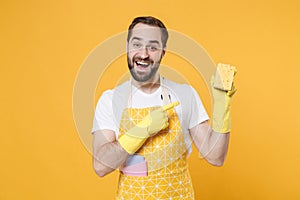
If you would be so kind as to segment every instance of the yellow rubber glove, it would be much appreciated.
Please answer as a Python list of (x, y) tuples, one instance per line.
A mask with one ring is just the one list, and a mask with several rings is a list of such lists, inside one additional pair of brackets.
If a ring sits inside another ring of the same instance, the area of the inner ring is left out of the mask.
[(168, 122), (167, 110), (168, 110), (179, 104), (179, 102), (175, 102), (165, 106), (152, 111), (141, 121), (135, 126), (132, 128), (125, 134), (120, 137), (119, 140), (120, 145), (130, 154), (134, 154), (144, 143), (147, 139), (147, 138), (152, 136), (161, 130), (162, 130), (168, 127), (169, 123)]
[(212, 128), (215, 132), (222, 133), (227, 133), (231, 131), (231, 111), (230, 111), (232, 99), (233, 94), (237, 91), (233, 83), (231, 90), (227, 91), (217, 89), (213, 87), (214, 83), (214, 75), (211, 80), (212, 93), (213, 97), (213, 112), (212, 119), (213, 117), (212, 124)]

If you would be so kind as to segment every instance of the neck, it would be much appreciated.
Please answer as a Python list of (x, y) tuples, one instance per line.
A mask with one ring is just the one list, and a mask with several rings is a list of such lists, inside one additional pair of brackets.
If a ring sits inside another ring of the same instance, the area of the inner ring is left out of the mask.
[(146, 93), (150, 94), (157, 90), (159, 88), (160, 84), (160, 76), (159, 74), (155, 74), (151, 79), (145, 82), (139, 82), (132, 78), (132, 84), (139, 89)]

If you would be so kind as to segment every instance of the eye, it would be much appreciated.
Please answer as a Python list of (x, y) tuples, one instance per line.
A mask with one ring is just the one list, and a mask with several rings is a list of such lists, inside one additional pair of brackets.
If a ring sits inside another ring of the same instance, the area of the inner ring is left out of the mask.
[(133, 43), (132, 46), (134, 46), (132, 47), (136, 49), (141, 47), (141, 44), (139, 43)]
[(152, 45), (151, 45), (147, 48), (151, 51), (156, 51), (158, 48), (156, 46)]

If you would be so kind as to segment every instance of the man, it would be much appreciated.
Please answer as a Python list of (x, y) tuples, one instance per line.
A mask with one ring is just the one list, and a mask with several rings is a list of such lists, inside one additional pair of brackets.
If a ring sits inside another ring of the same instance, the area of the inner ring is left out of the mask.
[(213, 88), (214, 105), (212, 129), (208, 123), (208, 116), (197, 93), (191, 86), (184, 84), (178, 84), (160, 76), (158, 71), (161, 60), (165, 54), (168, 37), (167, 29), (161, 21), (153, 17), (136, 17), (129, 27), (127, 42), (127, 53), (128, 65), (132, 78), (114, 89), (105, 91), (100, 98), (96, 107), (93, 130), (93, 165), (96, 173), (102, 177), (117, 169), (121, 169), (117, 194), (117, 199), (194, 199), (194, 194), (188, 169), (186, 159), (191, 152), (191, 141), (193, 141), (202, 156), (211, 164), (215, 166), (222, 166), (225, 159), (228, 145), (230, 128), (230, 103), (231, 97), (235, 90), (224, 91)]

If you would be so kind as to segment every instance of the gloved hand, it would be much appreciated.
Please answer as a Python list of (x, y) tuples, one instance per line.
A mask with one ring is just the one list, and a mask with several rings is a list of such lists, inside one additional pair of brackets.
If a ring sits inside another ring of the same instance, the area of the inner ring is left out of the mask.
[[(233, 83), (231, 90), (226, 91), (214, 88), (214, 75), (211, 80), (212, 93), (213, 99), (213, 112), (212, 119), (213, 117), (212, 124), (212, 128), (215, 132), (222, 133), (226, 133), (230, 132), (231, 128), (231, 111), (230, 111), (232, 99), (233, 94), (237, 91)], [(235, 71), (234, 76), (236, 72), (237, 71)]]
[(144, 143), (147, 139), (147, 138), (152, 136), (154, 135), (161, 130), (162, 130), (168, 127), (169, 123), (168, 122), (167, 110), (170, 109), (179, 104), (179, 102), (174, 102), (176, 103), (169, 104), (165, 106), (152, 111), (141, 121), (135, 126), (132, 128), (125, 134), (120, 137), (119, 140), (120, 145), (130, 154), (134, 154)]

